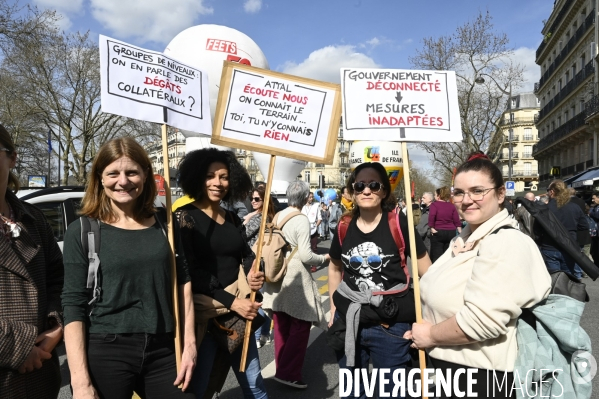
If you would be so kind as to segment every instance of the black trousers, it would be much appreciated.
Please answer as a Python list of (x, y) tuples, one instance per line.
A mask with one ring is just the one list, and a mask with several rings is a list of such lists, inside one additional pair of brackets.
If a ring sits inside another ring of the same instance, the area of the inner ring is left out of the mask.
[(430, 242), (431, 240), (431, 249), (430, 253), (431, 261), (434, 262), (447, 250), (451, 241), (456, 235), (456, 229), (451, 230), (437, 230), (437, 232), (433, 234), (431, 232)]
[(88, 359), (88, 366), (92, 382), (101, 399), (131, 399), (134, 390), (143, 399), (151, 399), (192, 398), (196, 397), (189, 391), (184, 393), (177, 387), (173, 385), (176, 378), (176, 366), (173, 334), (140, 334), (89, 334), (87, 351)]

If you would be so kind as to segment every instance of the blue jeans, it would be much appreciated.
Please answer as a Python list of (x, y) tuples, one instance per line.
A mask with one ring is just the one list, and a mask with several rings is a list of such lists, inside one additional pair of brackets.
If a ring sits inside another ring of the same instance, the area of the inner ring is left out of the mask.
[[(389, 378), (390, 382), (385, 389), (390, 395), (394, 386), (391, 376), (394, 370), (402, 368), (406, 369), (406, 376), (408, 374), (411, 362), (411, 358), (409, 352), (411, 341), (403, 338), (404, 333), (412, 328), (410, 323), (397, 323), (387, 328), (380, 325), (374, 325), (360, 326), (356, 343), (355, 354), (356, 352), (355, 367), (346, 367), (346, 355), (342, 352), (337, 352), (337, 357), (340, 369), (349, 369), (353, 375), (355, 368), (363, 368), (368, 369), (369, 365), (369, 360), (372, 360), (373, 368), (385, 368), (390, 369)], [(352, 398), (366, 398), (366, 394), (361, 379), (360, 382), (360, 396), (349, 396)], [(374, 392), (378, 393), (379, 389), (377, 385)], [(352, 387), (352, 394), (355, 392)]]
[[(233, 353), (230, 356), (231, 366), (237, 378), (245, 399), (268, 399), (261, 373), (261, 368), (256, 344), (255, 340), (250, 339), (249, 344), (246, 365), (246, 372), (239, 372), (242, 350), (242, 345)], [(197, 364), (192, 377), (191, 384), (191, 388), (197, 398), (203, 398), (209, 383), (210, 377), (215, 356), (229, 353), (219, 349), (216, 342), (211, 334), (207, 332), (204, 337), (198, 350), (197, 357)]]
[(575, 263), (574, 259), (569, 255), (560, 251), (544, 249), (539, 249), (542, 255), (545, 262), (547, 268), (549, 272), (562, 271), (567, 273), (579, 279), (583, 278), (582, 277), (582, 271), (579, 266)]
[(264, 324), (259, 328), (255, 331), (255, 339), (258, 340), (263, 336), (264, 337), (269, 337), (270, 335), (271, 320), (266, 314), (262, 308), (259, 308), (258, 313), (263, 316), (265, 320)]

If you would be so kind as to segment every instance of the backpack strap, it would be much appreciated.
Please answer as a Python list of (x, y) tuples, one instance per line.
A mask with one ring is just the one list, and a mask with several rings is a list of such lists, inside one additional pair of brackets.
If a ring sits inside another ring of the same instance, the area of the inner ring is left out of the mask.
[(503, 225), (505, 226), (501, 226), (496, 229), (489, 234), (490, 235), (496, 234), (499, 231), (503, 229), (517, 229), (512, 226), (508, 225)]
[(92, 289), (91, 299), (87, 305), (92, 305), (98, 301), (101, 295), (101, 284), (99, 280), (99, 274), (100, 260), (98, 254), (100, 250), (100, 229), (99, 220), (85, 216), (80, 217), (81, 229), (81, 241), (84, 254), (87, 253), (88, 261), (88, 270), (86, 288), (88, 289)]
[(294, 217), (302, 214), (302, 212), (298, 211), (294, 211), (290, 213), (279, 222), (278, 220), (279, 216), (278, 212), (273, 219), (272, 223), (280, 229), (282, 229), (285, 224), (292, 218)]
[(165, 236), (168, 240), (167, 228), (166, 227), (167, 223), (167, 219), (166, 208), (160, 207), (159, 207), (154, 215), (154, 217), (156, 221), (159, 225)]
[(339, 243), (341, 247), (343, 242), (343, 241), (347, 233), (348, 228), (352, 218), (351, 217), (350, 215), (345, 215), (340, 218), (340, 219), (337, 226)]

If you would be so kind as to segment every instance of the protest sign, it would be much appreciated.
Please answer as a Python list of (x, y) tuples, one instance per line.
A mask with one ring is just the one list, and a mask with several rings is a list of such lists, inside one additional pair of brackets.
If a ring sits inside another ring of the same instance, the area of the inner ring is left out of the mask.
[(208, 78), (206, 73), (201, 70), (182, 63), (161, 53), (144, 49), (100, 35), (100, 52), (102, 91), (101, 100), (102, 111), (156, 123), (167, 123), (171, 126), (206, 134), (212, 131), (208, 94)]
[(352, 68), (342, 68), (341, 73), (341, 81), (343, 101), (343, 116), (344, 140), (358, 140), (362, 139), (396, 141), (431, 141), (452, 142), (461, 141), (462, 137), (455, 72), (451, 71), (430, 71)]
[(339, 85), (279, 73), (230, 62), (225, 62), (222, 75), (212, 138), (211, 143), (320, 163), (332, 164), (339, 126), (341, 108)]

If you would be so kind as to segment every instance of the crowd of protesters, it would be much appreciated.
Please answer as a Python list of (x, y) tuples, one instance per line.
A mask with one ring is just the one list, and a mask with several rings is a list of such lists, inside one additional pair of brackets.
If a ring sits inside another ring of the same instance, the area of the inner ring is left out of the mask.
[[(387, 172), (380, 163), (363, 163), (355, 168), (335, 199), (317, 202), (307, 183), (298, 180), (287, 185), (286, 208), (266, 191), (264, 182), (253, 183), (233, 153), (210, 148), (189, 152), (179, 166), (179, 185), (190, 201), (173, 212), (182, 345), (181, 364), (177, 372), (174, 338), (175, 322), (165, 212), (154, 208), (156, 192), (151, 161), (142, 147), (131, 138), (116, 138), (104, 144), (95, 156), (82, 202), (81, 219), (69, 225), (62, 255), (42, 212), (16, 198), (19, 183), (9, 170), (15, 166), (17, 151), (7, 131), (0, 125), (0, 224), (1, 230), (0, 311), (0, 397), (56, 399), (61, 379), (54, 347), (65, 337), (73, 393), (76, 398), (130, 398), (135, 391), (143, 398), (211, 397), (222, 389), (229, 370), (233, 370), (245, 398), (268, 398), (258, 348), (274, 340), (275, 381), (300, 390), (309, 387), (302, 373), (311, 327), (327, 330), (327, 343), (334, 349), (340, 369), (410, 369), (412, 360), (410, 349), (426, 349), (435, 368), (454, 371), (466, 367), (480, 370), (473, 390), (484, 397), (487, 388), (486, 371), (500, 372), (508, 384), (513, 380), (517, 351), (515, 325), (522, 312), (547, 298), (551, 285), (550, 272), (563, 271), (580, 280), (584, 272), (553, 235), (541, 230), (530, 212), (507, 202), (501, 171), (482, 153), (474, 153), (457, 168), (452, 192), (447, 186), (423, 194), (411, 213), (406, 211), (405, 201), (395, 201)], [(549, 184), (546, 208), (558, 219), (580, 252), (599, 259), (596, 225), (599, 220), (599, 193), (594, 193), (591, 209), (558, 180)], [(255, 260), (260, 226), (264, 222), (271, 224), (285, 223), (281, 229), (287, 243), (286, 273), (279, 281), (267, 281)], [(242, 346), (222, 344), (222, 317), (251, 321), (256, 338), (249, 340), (245, 372), (241, 372)], [(415, 298), (407, 259), (413, 251), (420, 279), (423, 322), (416, 324)], [(327, 321), (313, 271), (327, 265), (331, 313)], [(318, 254), (318, 240), (331, 240), (328, 254)], [(357, 383), (358, 397), (366, 397), (362, 380)], [(532, 203), (541, 201), (530, 193), (525, 197)], [(250, 300), (251, 292), (257, 292), (257, 301)], [(456, 383), (465, 391), (462, 377)]]

